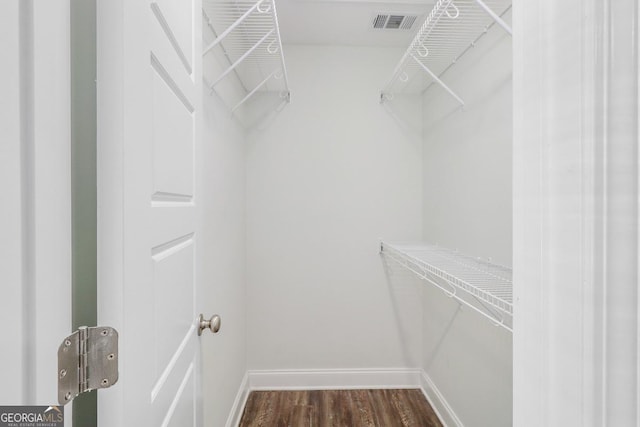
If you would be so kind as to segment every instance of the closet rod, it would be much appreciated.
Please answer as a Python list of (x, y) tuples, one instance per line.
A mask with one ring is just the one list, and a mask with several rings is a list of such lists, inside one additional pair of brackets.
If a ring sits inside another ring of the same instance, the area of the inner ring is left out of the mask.
[(415, 55), (411, 54), (410, 56), (431, 76), (433, 80), (439, 84), (442, 87), (453, 97), (464, 107), (464, 101), (451, 89), (434, 73), (418, 59)]
[(506, 31), (511, 35), (512, 35), (512, 30), (510, 26), (498, 15), (490, 8), (486, 5), (483, 0), (475, 0), (478, 5), (489, 15), (493, 18), (496, 23), (497, 23)]
[(272, 29), (267, 33), (252, 47), (246, 52), (237, 60), (215, 81), (210, 85), (210, 89), (212, 89), (232, 71), (253, 52), (257, 48), (270, 36), (271, 36), (276, 29)]
[(213, 41), (203, 52), (203, 56), (205, 55), (210, 51), (249, 16), (257, 9), (259, 12), (265, 13), (269, 10), (263, 11), (258, 7), (267, 0), (259, 0), (249, 9), (228, 28)]

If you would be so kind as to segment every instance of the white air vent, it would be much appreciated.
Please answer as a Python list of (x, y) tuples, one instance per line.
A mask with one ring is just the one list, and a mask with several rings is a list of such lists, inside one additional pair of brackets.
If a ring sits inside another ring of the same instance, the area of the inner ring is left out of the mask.
[(416, 15), (403, 15), (387, 13), (380, 13), (375, 16), (373, 20), (373, 29), (401, 29), (406, 30), (411, 29), (413, 25), (416, 21), (417, 17)]
[(401, 26), (399, 27), (402, 29), (411, 29), (414, 23), (416, 22), (417, 16), (413, 15), (407, 15), (402, 22)]
[(383, 29), (389, 16), (390, 15), (385, 15), (379, 14), (374, 18), (373, 27), (376, 29)]

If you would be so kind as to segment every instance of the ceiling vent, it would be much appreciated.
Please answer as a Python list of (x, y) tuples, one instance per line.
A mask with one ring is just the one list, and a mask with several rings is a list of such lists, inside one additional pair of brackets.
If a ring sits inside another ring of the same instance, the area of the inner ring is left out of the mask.
[(373, 22), (373, 29), (401, 29), (406, 30), (411, 29), (413, 25), (417, 19), (417, 15), (402, 15), (386, 13), (387, 14), (380, 13), (374, 17)]

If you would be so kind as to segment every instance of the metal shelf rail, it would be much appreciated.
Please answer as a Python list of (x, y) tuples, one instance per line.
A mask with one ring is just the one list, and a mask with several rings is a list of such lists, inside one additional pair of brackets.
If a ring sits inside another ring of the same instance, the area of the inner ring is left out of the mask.
[(434, 83), (438, 84), (464, 107), (464, 102), (442, 79), (442, 75), (482, 38), (493, 25), (498, 24), (511, 35), (511, 27), (503, 20), (503, 16), (511, 9), (511, 0), (437, 0), (433, 8), (394, 70), (381, 92), (380, 99), (382, 103), (393, 98), (395, 93), (421, 93)]
[(391, 260), (444, 291), (448, 296), (471, 308), (489, 319), (496, 324), (512, 332), (513, 307), (512, 290), (512, 270), (506, 267), (458, 253), (459, 252), (428, 244), (393, 244), (381, 241), (381, 254), (385, 260)]
[(233, 74), (238, 78), (246, 93), (244, 97), (236, 102), (231, 111), (235, 111), (257, 92), (279, 92), (283, 99), (290, 103), (290, 93), (277, 16), (275, 0), (246, 1), (242, 0), (203, 0), (203, 17), (216, 38), (204, 46), (203, 57), (218, 49), (225, 55), (229, 64), (228, 68), (212, 81), (204, 80), (213, 93), (218, 84)]

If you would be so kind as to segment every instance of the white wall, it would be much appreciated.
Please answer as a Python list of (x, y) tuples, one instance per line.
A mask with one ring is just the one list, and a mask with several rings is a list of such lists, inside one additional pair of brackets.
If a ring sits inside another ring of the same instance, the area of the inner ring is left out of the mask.
[(463, 111), (458, 103), (438, 85), (432, 85), (423, 95), (424, 136), (424, 161), (423, 182), (424, 236), (427, 240), (474, 256), (491, 257), (493, 261), (505, 265), (511, 266), (512, 185), (511, 160), (512, 129), (511, 72), (511, 37), (495, 25), (486, 36), (453, 67), (442, 78), (466, 103)]
[(418, 366), (420, 350), (420, 308), (417, 288), (409, 287), (391, 296), (379, 255), (379, 238), (413, 239), (421, 233), (421, 148), (419, 133), (408, 130), (419, 122), (420, 100), (415, 98), (405, 123), (388, 113), (378, 98), (381, 87), (402, 51), (395, 49), (288, 45), (284, 47), (292, 92), (292, 104), (249, 133), (247, 159), (247, 263), (248, 361), (250, 369), (283, 369), (376, 368)]
[[(423, 163), (423, 235), (425, 240), (472, 255), (488, 258), (505, 265), (511, 265), (512, 207), (512, 162), (511, 37), (495, 25), (483, 39), (443, 76), (443, 80), (467, 103), (463, 112), (455, 101), (439, 86), (433, 86), (423, 94), (424, 140)], [(461, 309), (457, 303), (433, 287), (425, 285), (423, 302), (424, 316), (424, 343), (423, 368), (465, 426), (510, 426), (512, 422), (512, 338), (510, 333), (468, 309)]]
[[(206, 333), (202, 336), (204, 419), (204, 426), (225, 426), (247, 368), (246, 361), (245, 230), (245, 132), (233, 117), (221, 98), (204, 87), (203, 102), (203, 180), (200, 184), (203, 194), (205, 217), (203, 223), (203, 235), (204, 250), (207, 255), (203, 272), (206, 282), (203, 298), (212, 312), (204, 315), (220, 314), (222, 320), (220, 332), (216, 336)], [(224, 58), (212, 58), (210, 54), (205, 60), (203, 73), (210, 78), (221, 71), (220, 66), (224, 66)], [(233, 77), (222, 86), (231, 93), (236, 89)], [(205, 42), (213, 37), (205, 24), (203, 29)]]

